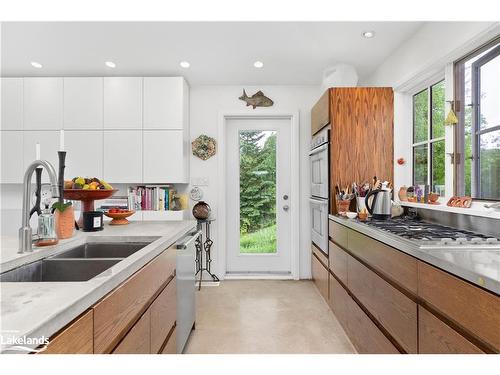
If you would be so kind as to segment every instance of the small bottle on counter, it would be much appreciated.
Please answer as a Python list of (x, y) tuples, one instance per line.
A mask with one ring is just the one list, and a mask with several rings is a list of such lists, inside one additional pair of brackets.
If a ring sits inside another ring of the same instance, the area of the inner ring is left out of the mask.
[(58, 241), (55, 230), (55, 219), (48, 205), (45, 205), (45, 207), (42, 211), (42, 214), (38, 218), (38, 222), (37, 239), (34, 246), (49, 246), (54, 245), (58, 243)]

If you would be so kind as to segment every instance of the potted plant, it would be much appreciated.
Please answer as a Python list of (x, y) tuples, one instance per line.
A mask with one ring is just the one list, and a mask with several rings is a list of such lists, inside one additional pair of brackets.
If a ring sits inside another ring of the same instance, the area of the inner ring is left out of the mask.
[(64, 239), (72, 237), (74, 230), (74, 209), (71, 202), (55, 202), (52, 206), (55, 210), (55, 218), (56, 234), (59, 239)]

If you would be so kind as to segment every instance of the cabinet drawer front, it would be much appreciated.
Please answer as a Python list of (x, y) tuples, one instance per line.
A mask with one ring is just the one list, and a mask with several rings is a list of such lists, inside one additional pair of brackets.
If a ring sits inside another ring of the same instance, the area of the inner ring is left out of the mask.
[(166, 339), (170, 331), (175, 324), (176, 320), (176, 310), (177, 306), (176, 301), (176, 278), (174, 278), (165, 288), (152, 304), (150, 308), (151, 310), (151, 349), (152, 353), (158, 353)]
[(417, 260), (399, 251), (355, 231), (351, 230), (348, 237), (349, 245), (349, 251), (386, 276), (409, 291), (415, 294), (417, 293)]
[(329, 235), (332, 240), (338, 245), (343, 247), (346, 248), (348, 247), (348, 233), (351, 232), (348, 228), (331, 220), (329, 222)]
[(176, 251), (173, 247), (162, 253), (145, 266), (138, 271), (120, 286), (109, 294), (101, 301), (94, 306), (94, 349), (95, 353), (103, 353), (110, 352), (122, 337), (140, 313), (146, 309), (150, 301), (157, 292), (167, 281), (174, 274)]
[(147, 310), (127, 334), (115, 349), (112, 354), (151, 354), (150, 339), (151, 328), (150, 323), (150, 310)]
[(348, 287), (353, 294), (361, 303), (376, 319), (400, 344), (409, 353), (417, 353), (417, 304), (411, 300), (377, 275), (352, 257), (349, 256), (348, 263)]
[(177, 354), (177, 336), (176, 327), (174, 327), (166, 344), (161, 353), (162, 354)]
[(348, 302), (348, 327), (349, 337), (359, 353), (364, 354), (397, 354), (400, 352), (397, 349), (385, 336), (370, 319), (361, 309), (352, 298), (349, 297)]
[(427, 310), (419, 305), (419, 353), (426, 354), (482, 354), (484, 352)]
[(328, 271), (323, 265), (317, 258), (313, 253), (311, 257), (312, 259), (312, 278), (318, 289), (320, 293), (326, 301), (328, 298)]
[(313, 244), (311, 246), (312, 253), (316, 255), (319, 260), (326, 266), (328, 266), (329, 260), (328, 262), (328, 257), (320, 250)]
[(93, 354), (93, 311), (89, 310), (78, 318), (72, 323), (66, 327), (59, 333), (51, 339), (46, 350), (40, 353), (43, 354)]
[(329, 109), (329, 90), (327, 90), (313, 107), (311, 111), (311, 134), (314, 134), (320, 130), (329, 123), (329, 116), (330, 118)]
[(350, 298), (346, 291), (334, 277), (330, 276), (329, 281), (329, 304), (332, 310), (339, 321), (346, 331), (347, 330), (348, 310), (348, 301)]
[(343, 283), (347, 285), (347, 260), (348, 254), (343, 250), (332, 242), (330, 240), (329, 245), (329, 268)]
[(423, 262), (419, 262), (419, 296), (429, 304), (473, 335), (491, 346), (493, 351), (500, 352), (500, 297), (491, 293), (485, 291)]

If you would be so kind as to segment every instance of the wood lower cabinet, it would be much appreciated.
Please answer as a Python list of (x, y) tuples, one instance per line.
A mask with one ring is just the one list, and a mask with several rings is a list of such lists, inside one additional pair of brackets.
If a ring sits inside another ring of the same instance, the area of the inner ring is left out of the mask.
[(328, 278), (329, 274), (328, 269), (325, 265), (321, 263), (317, 256), (313, 252), (311, 255), (312, 279), (321, 294), (325, 300), (328, 300)]
[(93, 307), (94, 313), (94, 353), (109, 353), (118, 343), (124, 336), (133, 321), (145, 311), (155, 295), (173, 274), (175, 267), (175, 249), (172, 248), (165, 251), (137, 272), (120, 286), (109, 294), (102, 300)]
[(164, 347), (161, 352), (161, 354), (177, 354), (177, 337), (176, 326), (174, 326), (171, 331), (167, 341)]
[(349, 336), (353, 344), (359, 353), (364, 354), (396, 354), (400, 353), (397, 349), (386, 337), (362, 310), (353, 299), (349, 297), (347, 305), (348, 320), (347, 323)]
[(419, 305), (419, 353), (426, 354), (483, 354), (484, 352), (438, 318), (424, 308)]
[(339, 246), (346, 248), (348, 247), (348, 232), (351, 230), (346, 227), (330, 220), (329, 223), (329, 236), (331, 240), (332, 241)]
[(39, 353), (44, 354), (93, 354), (93, 310), (90, 310), (80, 316), (52, 338), (50, 340), (46, 350)]
[(174, 336), (177, 317), (177, 305), (175, 268), (176, 260), (176, 249), (172, 246), (156, 257), (110, 293), (54, 336), (50, 341), (47, 349), (41, 353), (54, 354), (106, 353), (121, 354), (140, 353), (144, 354), (157, 353), (175, 350), (175, 334)]
[(347, 330), (348, 314), (348, 301), (350, 298), (347, 292), (341, 285), (334, 276), (330, 275), (329, 280), (329, 304), (331, 308), (338, 320), (341, 324), (345, 330)]
[(348, 257), (347, 253), (331, 241), (329, 243), (329, 268), (343, 283), (347, 285), (347, 280), (348, 268), (347, 261)]
[(351, 256), (348, 256), (348, 288), (373, 316), (390, 334), (401, 346), (407, 353), (417, 353), (417, 304), (392, 286)]
[(176, 300), (176, 279), (174, 278), (165, 288), (152, 304), (150, 308), (151, 312), (151, 353), (159, 353), (163, 345), (170, 332), (174, 327), (176, 323), (176, 311), (177, 307)]
[(130, 330), (123, 339), (113, 351), (113, 354), (151, 354), (151, 315), (150, 310), (147, 310)]
[(484, 343), (493, 352), (500, 352), (500, 297), (473, 285), (423, 262), (419, 262), (419, 296), (430, 306), (460, 326), (471, 335)]
[(348, 230), (348, 249), (350, 253), (362, 260), (376, 270), (384, 274), (386, 278), (406, 289), (413, 294), (417, 295), (417, 259), (405, 254), (402, 252), (360, 233), (353, 230)]

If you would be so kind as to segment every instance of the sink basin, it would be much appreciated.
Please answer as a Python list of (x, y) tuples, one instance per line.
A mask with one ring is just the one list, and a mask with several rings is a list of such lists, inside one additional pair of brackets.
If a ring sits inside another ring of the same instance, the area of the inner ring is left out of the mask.
[(43, 259), (17, 268), (6, 272), (0, 275), (0, 282), (72, 282), (85, 281), (89, 280), (103, 272), (122, 260), (124, 258), (108, 258), (86, 259)]
[(88, 242), (57, 255), (51, 257), (50, 259), (75, 258), (126, 258), (139, 250), (150, 244), (150, 242)]

